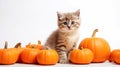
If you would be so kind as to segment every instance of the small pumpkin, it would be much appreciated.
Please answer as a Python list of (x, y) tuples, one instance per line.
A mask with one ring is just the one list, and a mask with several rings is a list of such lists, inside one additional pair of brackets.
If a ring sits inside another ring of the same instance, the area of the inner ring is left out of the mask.
[(108, 60), (109, 57), (111, 52), (110, 47), (108, 43), (105, 39), (97, 37), (95, 37), (96, 32), (98, 32), (98, 29), (95, 29), (93, 32), (92, 37), (90, 38), (86, 38), (82, 40), (79, 46), (79, 48), (84, 47), (82, 48), (87, 48), (93, 51), (94, 57), (93, 61), (91, 62), (103, 62), (107, 60)]
[(30, 44), (26, 45), (26, 48), (34, 48), (43, 49), (43, 45), (42, 47), (40, 40), (38, 40), (38, 44), (34, 44), (28, 43)]
[(40, 50), (33, 47), (34, 48), (25, 48), (22, 52), (20, 56), (21, 59), (23, 63), (32, 64), (37, 63), (36, 57)]
[(58, 61), (58, 57), (59, 59), (58, 54), (55, 50), (49, 49), (45, 49), (47, 50), (40, 50), (39, 54), (37, 56), (37, 61), (39, 64), (48, 65), (52, 65), (57, 63)]
[(85, 48), (82, 48), (78, 49), (73, 49), (70, 53), (70, 60), (72, 63), (79, 64), (88, 64), (92, 62), (94, 56), (92, 51), (89, 49)]
[(16, 48), (18, 52), (19, 56), (17, 62), (20, 63), (22, 62), (20, 56), (22, 52), (25, 48), (23, 48), (21, 47), (21, 43), (20, 42), (16, 44), (14, 48)]
[(17, 48), (7, 48), (8, 44), (7, 40), (5, 43), (5, 45), (4, 49), (0, 49), (0, 64), (12, 64), (16, 63), (17, 60), (19, 55), (16, 49)]
[(109, 61), (112, 62), (116, 62), (114, 63), (120, 64), (120, 49), (116, 49), (112, 51), (110, 55)]

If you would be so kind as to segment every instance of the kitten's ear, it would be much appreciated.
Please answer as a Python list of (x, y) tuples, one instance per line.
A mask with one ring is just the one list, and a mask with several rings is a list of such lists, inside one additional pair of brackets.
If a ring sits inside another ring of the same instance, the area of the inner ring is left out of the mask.
[(57, 12), (58, 21), (59, 19), (60, 21), (63, 17), (63, 13), (59, 12)]
[(75, 15), (79, 17), (80, 15), (80, 9), (79, 9), (75, 12), (74, 13)]

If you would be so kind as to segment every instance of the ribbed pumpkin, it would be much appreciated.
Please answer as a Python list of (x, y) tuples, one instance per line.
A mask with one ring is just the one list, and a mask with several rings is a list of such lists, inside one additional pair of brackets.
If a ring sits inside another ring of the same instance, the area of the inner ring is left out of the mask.
[(84, 49), (85, 48), (81, 48), (79, 49), (75, 49), (70, 52), (70, 60), (72, 63), (79, 64), (88, 64), (92, 62), (94, 56), (92, 51), (91, 50), (86, 48)]
[(4, 49), (0, 49), (0, 64), (13, 64), (17, 61), (19, 53), (18, 55), (18, 53), (16, 49), (17, 48), (7, 48), (8, 44), (9, 43), (5, 42), (5, 46)]
[(37, 56), (37, 60), (39, 64), (48, 65), (52, 65), (57, 63), (58, 61), (58, 55), (56, 51), (51, 49), (48, 50), (48, 49), (44, 50), (40, 50), (39, 54)]
[(116, 49), (112, 51), (110, 55), (109, 61), (112, 62), (116, 62), (114, 63), (120, 64), (120, 49)]
[(25, 48), (22, 52), (20, 56), (21, 59), (23, 63), (32, 64), (37, 63), (36, 57), (40, 50), (35, 48)]
[(108, 43), (105, 39), (97, 37), (95, 37), (96, 32), (98, 32), (98, 29), (95, 29), (93, 33), (91, 38), (86, 38), (82, 40), (79, 46), (79, 48), (84, 47), (82, 48), (87, 48), (93, 51), (94, 55), (94, 58), (92, 62), (103, 62), (107, 60), (108, 60), (108, 59), (110, 55), (110, 51), (111, 53), (110, 47)]

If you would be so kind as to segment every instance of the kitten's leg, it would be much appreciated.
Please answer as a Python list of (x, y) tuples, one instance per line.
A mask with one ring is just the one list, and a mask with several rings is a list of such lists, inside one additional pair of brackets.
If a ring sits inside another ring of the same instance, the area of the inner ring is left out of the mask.
[(67, 54), (68, 58), (69, 61), (69, 56), (71, 51), (74, 49), (76, 49), (76, 43), (74, 43), (73, 47), (69, 50)]
[(59, 63), (66, 64), (64, 63), (68, 63), (67, 53), (66, 50), (66, 46), (64, 45), (60, 45), (58, 46), (57, 44), (56, 49), (59, 55)]

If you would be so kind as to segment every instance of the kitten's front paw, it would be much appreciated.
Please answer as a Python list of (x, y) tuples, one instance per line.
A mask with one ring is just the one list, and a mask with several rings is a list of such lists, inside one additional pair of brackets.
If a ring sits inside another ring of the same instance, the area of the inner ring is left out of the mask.
[(64, 64), (68, 63), (69, 61), (66, 59), (61, 59), (60, 58), (59, 63)]

